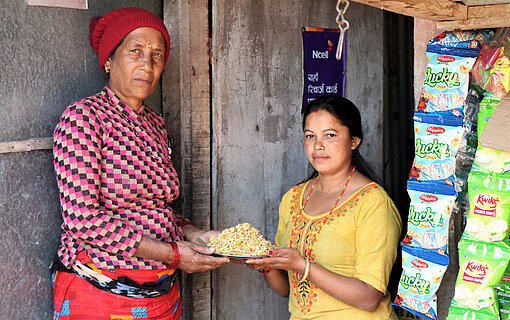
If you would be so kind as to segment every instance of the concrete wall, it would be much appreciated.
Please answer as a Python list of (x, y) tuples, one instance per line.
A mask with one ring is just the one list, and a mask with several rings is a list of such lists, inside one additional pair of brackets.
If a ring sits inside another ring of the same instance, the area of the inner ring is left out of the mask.
[[(239, 0), (234, 2), (213, 0), (212, 44), (213, 146), (213, 226), (220, 229), (248, 221), (268, 238), (274, 240), (278, 219), (278, 206), (282, 195), (291, 187), (304, 179), (309, 170), (302, 145), (301, 115), (302, 79), (302, 51), (301, 26), (336, 28), (336, 1)], [(361, 109), (366, 136), (362, 152), (382, 177), (383, 47), (383, 12), (377, 9), (351, 2), (346, 18), (352, 25), (347, 32), (346, 55), (346, 95)], [(260, 274), (240, 265), (230, 264), (215, 271), (213, 277), (213, 303), (215, 319), (288, 319), (287, 301), (267, 288)]]
[[(160, 15), (162, 11), (162, 1), (141, 1), (89, 0), (89, 10), (27, 6), (25, 0), (3, 0), (0, 11), (0, 56), (0, 142), (22, 140), (31, 138), (50, 137), (59, 117), (67, 105), (78, 99), (99, 91), (105, 84), (103, 75), (98, 66), (97, 57), (89, 45), (88, 28), (91, 17), (103, 14), (113, 9), (128, 6), (138, 6)], [(50, 319), (53, 313), (50, 274), (49, 268), (59, 241), (61, 217), (50, 149), (27, 152), (0, 154), (0, 276), (2, 319)], [(157, 91), (147, 102), (157, 109), (161, 109), (161, 89)]]

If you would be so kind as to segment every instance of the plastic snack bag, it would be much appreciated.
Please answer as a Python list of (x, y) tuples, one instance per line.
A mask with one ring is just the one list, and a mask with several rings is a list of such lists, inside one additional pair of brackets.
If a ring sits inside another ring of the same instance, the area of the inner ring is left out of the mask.
[(502, 278), (500, 282), (496, 287), (496, 290), (498, 299), (500, 314), (502, 320), (510, 320), (510, 262), (505, 271)]
[(489, 30), (478, 30), (476, 31), (446, 31), (432, 39), (429, 43), (433, 43), (438, 44), (449, 47), (466, 48), (474, 48), (478, 46), (483, 42), (490, 38), (493, 34), (493, 32)]
[(472, 171), (469, 176), (468, 181), (468, 191), (470, 203), (470, 209), (467, 218), (466, 226), (462, 237), (468, 240), (488, 242), (500, 242), (507, 238), (508, 234), (508, 222), (510, 218), (510, 179), (506, 179), (493, 173), (488, 172)]
[(472, 171), (477, 171), (492, 172), (504, 176), (510, 176), (510, 152), (503, 151), (495, 149), (484, 147), (479, 145), (476, 153), (472, 167)]
[(455, 155), (459, 147), (463, 129), (462, 125), (463, 123), (462, 118), (449, 115), (443, 115), (435, 113), (426, 114), (424, 113), (420, 114), (416, 113), (414, 117), (415, 133), (415, 159), (410, 174), (410, 180), (419, 181), (436, 181), (453, 185), (455, 179), (454, 175), (455, 171)]
[(427, 319), (437, 319), (437, 298), (436, 293), (438, 289), (449, 262), (448, 258), (433, 251), (410, 247), (404, 245), (402, 248), (402, 265), (403, 271), (400, 280), (396, 299), (394, 304), (414, 314)]
[(402, 244), (426, 249), (431, 249), (442, 255), (447, 255), (449, 223), (453, 205), (457, 195), (453, 186), (428, 182), (408, 181), (407, 190), (411, 200), (408, 218), (408, 230)]
[(468, 240), (463, 237), (459, 243), (459, 264), (460, 268), (457, 277), (454, 296), (451, 303), (447, 320), (476, 319), (499, 319), (499, 308), (497, 299), (497, 295), (494, 288), (500, 281), (507, 267), (510, 256), (510, 248), (506, 241), (493, 244), (488, 244), (480, 242)]
[(427, 55), (428, 63), (426, 69), (424, 82), (422, 92), (422, 96), (416, 112), (424, 112), (426, 113), (437, 112), (462, 116), (466, 98), (469, 87), (469, 73), (478, 55), (479, 49), (479, 42), (475, 40), (469, 42), (474, 46), (471, 48), (463, 48), (443, 46), (438, 42), (433, 40), (427, 44)]
[(501, 320), (510, 320), (510, 294), (503, 292), (498, 289), (497, 290), (496, 289), (497, 293), (499, 307), (500, 315)]
[(510, 89), (510, 28), (500, 28), (491, 38), (484, 42), (483, 46), (472, 70), (473, 79), (475, 83), (487, 91), (492, 93), (501, 98), (507, 94)]
[(479, 105), (478, 118), (477, 129), (478, 127), (478, 137), (480, 137), (488, 122), (492, 116), (495, 109), (499, 103), (501, 99), (495, 95), (489, 92), (487, 92), (482, 99)]

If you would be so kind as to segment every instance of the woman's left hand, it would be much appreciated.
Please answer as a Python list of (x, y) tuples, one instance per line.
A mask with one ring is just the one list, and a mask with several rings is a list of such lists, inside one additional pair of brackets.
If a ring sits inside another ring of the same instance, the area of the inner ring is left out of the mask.
[(303, 273), (306, 267), (306, 261), (301, 255), (298, 250), (291, 248), (283, 248), (279, 249), (275, 249), (271, 256), (266, 258), (254, 259), (249, 259), (244, 262), (252, 269), (255, 270), (266, 269), (269, 267), (276, 269), (293, 270), (300, 273)]

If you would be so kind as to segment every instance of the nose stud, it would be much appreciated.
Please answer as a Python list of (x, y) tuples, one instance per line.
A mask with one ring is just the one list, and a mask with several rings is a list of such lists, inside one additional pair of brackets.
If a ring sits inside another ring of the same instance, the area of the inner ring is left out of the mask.
[(324, 146), (322, 146), (317, 149), (321, 150), (324, 150)]

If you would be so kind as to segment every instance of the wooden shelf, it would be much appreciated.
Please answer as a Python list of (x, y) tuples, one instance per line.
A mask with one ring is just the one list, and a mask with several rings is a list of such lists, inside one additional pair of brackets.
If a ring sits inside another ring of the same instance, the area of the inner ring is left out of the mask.
[(468, 0), (462, 1), (442, 0), (352, 0), (352, 1), (400, 14), (428, 20), (437, 21), (437, 25), (439, 29), (454, 30), (461, 29), (459, 30), (490, 28), (505, 27), (510, 26), (510, 0)]

